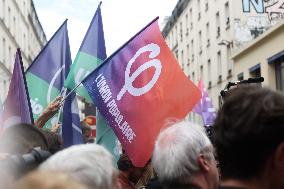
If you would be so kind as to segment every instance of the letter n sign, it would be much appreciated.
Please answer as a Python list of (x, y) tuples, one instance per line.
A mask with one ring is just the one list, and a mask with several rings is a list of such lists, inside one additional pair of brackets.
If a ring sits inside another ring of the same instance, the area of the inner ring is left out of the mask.
[(257, 13), (264, 13), (264, 4), (263, 0), (242, 0), (243, 6), (243, 12), (247, 13), (251, 12), (250, 9), (250, 4), (252, 4), (254, 8)]

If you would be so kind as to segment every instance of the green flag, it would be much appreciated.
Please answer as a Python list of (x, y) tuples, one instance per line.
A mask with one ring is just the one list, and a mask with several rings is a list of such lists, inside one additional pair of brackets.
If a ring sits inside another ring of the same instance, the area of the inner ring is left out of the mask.
[[(104, 37), (102, 21), (101, 15), (100, 6), (99, 6), (93, 18), (85, 36), (82, 42), (81, 46), (71, 67), (70, 71), (64, 84), (65, 87), (71, 89), (75, 88), (81, 81), (101, 63), (106, 57), (106, 51)], [(81, 85), (76, 89), (76, 93), (85, 98), (88, 102), (93, 103), (88, 93), (84, 87)]]
[(96, 119), (97, 117), (96, 136), (96, 143), (101, 145), (105, 147), (110, 152), (111, 152), (115, 159), (115, 162), (117, 162), (119, 158), (121, 147), (121, 145), (114, 132), (107, 123), (100, 113), (97, 110)]
[[(26, 77), (34, 119), (36, 120), (42, 112), (47, 105), (55, 98), (59, 95), (63, 86), (65, 75), (67, 75), (65, 70), (68, 70), (71, 63), (71, 56), (69, 42), (67, 26), (67, 19), (51, 38), (35, 59), (26, 72)], [(51, 125), (57, 121), (57, 116), (55, 116), (50, 120), (49, 120), (45, 127), (51, 127)]]
[[(65, 87), (72, 89), (76, 86), (91, 72), (107, 57), (106, 52), (104, 37), (103, 27), (100, 6), (100, 4), (93, 18), (86, 34), (80, 48), (72, 65), (69, 73), (67, 78), (65, 82)], [(108, 151), (114, 155), (116, 162), (119, 157), (119, 152), (120, 144), (116, 136), (113, 131), (98, 111), (97, 110), (96, 115), (97, 124), (96, 122), (96, 143), (104, 146)], [(76, 91), (79, 95), (83, 97), (89, 102), (93, 103), (86, 89), (81, 84)]]

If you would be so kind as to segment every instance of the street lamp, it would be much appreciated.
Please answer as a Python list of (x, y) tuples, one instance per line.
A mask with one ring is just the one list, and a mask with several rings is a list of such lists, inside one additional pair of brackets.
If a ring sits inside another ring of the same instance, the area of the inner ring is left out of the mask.
[(222, 41), (218, 43), (218, 45), (222, 46), (220, 45), (226, 46), (227, 50), (227, 56), (228, 68), (228, 72), (227, 79), (231, 77), (232, 75), (232, 62), (230, 60), (231, 58), (230, 57), (232, 53), (233, 47), (233, 41), (224, 40), (220, 40)]

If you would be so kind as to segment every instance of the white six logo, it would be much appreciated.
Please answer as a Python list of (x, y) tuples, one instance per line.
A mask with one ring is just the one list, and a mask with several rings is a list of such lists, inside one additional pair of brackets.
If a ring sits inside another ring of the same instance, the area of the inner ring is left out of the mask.
[[(131, 95), (136, 96), (140, 96), (146, 93), (154, 86), (158, 79), (161, 73), (162, 66), (160, 60), (156, 59), (153, 58), (157, 57), (160, 53), (160, 47), (156, 44), (153, 43), (146, 45), (139, 49), (128, 63), (125, 72), (125, 83), (121, 90), (120, 91), (117, 96), (117, 101), (121, 100), (121, 99), (127, 90)], [(142, 72), (151, 67), (155, 67), (155, 72), (150, 82), (149, 82), (144, 86), (140, 88), (134, 88), (132, 84), (134, 81)], [(130, 75), (130, 71), (131, 67), (135, 61), (142, 53), (146, 52), (150, 50), (149, 58), (153, 59), (147, 62), (146, 62), (140, 66), (139, 66), (137, 70), (134, 71), (132, 75)]]

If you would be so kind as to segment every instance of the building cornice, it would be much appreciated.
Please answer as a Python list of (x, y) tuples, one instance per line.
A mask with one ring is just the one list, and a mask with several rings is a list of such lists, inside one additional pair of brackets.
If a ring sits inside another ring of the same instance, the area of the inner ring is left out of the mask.
[[(0, 23), (3, 27), (5, 31), (5, 32), (8, 36), (12, 42), (13, 44), (14, 42), (14, 46), (19, 47), (21, 46), (17, 43), (17, 41), (10, 31), (9, 29), (4, 22), (3, 19), (0, 19)], [(22, 55), (26, 60), (27, 58), (27, 56), (23, 51)]]
[[(40, 21), (39, 20), (36, 10), (34, 6), (33, 0), (31, 0), (31, 11), (28, 15), (28, 18), (33, 29), (39, 42), (41, 42), (41, 47), (43, 47), (47, 41), (46, 39), (46, 35), (44, 31)], [(35, 17), (35, 20), (40, 28), (41, 32), (42, 30), (43, 38), (43, 42), (41, 39), (38, 32), (37, 31), (32, 21), (31, 12), (33, 12)]]
[(274, 26), (258, 37), (247, 44), (243, 47), (235, 51), (232, 56), (232, 59), (235, 59), (242, 55), (242, 54), (246, 52), (263, 41), (264, 40), (275, 33), (276, 32), (282, 28), (284, 28), (284, 20), (282, 20)]
[(164, 37), (166, 38), (172, 28), (175, 24), (178, 19), (183, 12), (184, 10), (187, 6), (190, 1), (191, 0), (179, 0), (174, 9), (165, 26), (162, 31)]

